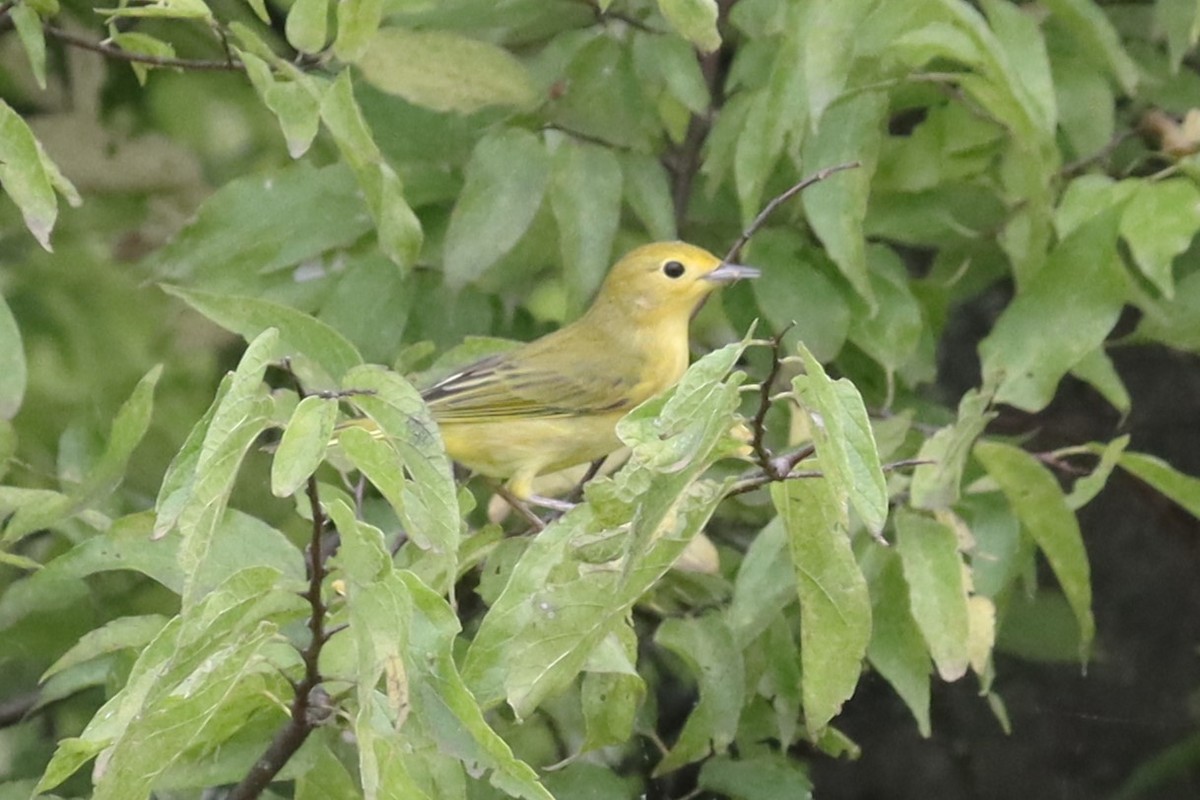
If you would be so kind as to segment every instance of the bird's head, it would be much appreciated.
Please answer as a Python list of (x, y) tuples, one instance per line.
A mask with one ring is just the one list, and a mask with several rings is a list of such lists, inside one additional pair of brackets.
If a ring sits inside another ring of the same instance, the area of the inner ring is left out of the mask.
[(595, 304), (619, 308), (636, 316), (643, 316), (687, 319), (707, 295), (722, 285), (744, 278), (758, 277), (759, 271), (750, 267), (725, 263), (704, 249), (682, 242), (660, 242), (639, 247), (629, 252), (612, 267), (600, 290)]

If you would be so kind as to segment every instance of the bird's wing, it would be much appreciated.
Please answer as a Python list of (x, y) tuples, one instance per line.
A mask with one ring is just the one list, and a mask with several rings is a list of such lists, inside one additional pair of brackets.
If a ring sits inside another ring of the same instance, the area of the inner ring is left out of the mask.
[(612, 412), (632, 406), (631, 390), (635, 382), (633, 378), (606, 376), (552, 358), (534, 363), (508, 353), (486, 358), (440, 381), (421, 393), (437, 421), (481, 422), (507, 419), (564, 417)]

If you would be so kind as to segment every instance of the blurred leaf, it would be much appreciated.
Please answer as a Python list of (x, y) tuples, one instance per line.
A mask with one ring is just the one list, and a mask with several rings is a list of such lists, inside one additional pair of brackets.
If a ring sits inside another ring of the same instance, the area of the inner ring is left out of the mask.
[(1143, 317), (1130, 339), (1135, 342), (1155, 341), (1184, 351), (1200, 351), (1200, 270), (1179, 281), (1174, 299), (1169, 302), (1156, 303), (1147, 308)]
[(999, 484), (1018, 518), (1045, 555), (1075, 615), (1080, 633), (1080, 658), (1086, 661), (1096, 631), (1091, 608), (1092, 594), (1089, 563), (1076, 517), (1067, 504), (1054, 476), (1031, 455), (1018, 448), (990, 441), (979, 441), (973, 451), (989, 474)]
[(880, 149), (887, 104), (882, 93), (869, 91), (860, 93), (828, 107), (816, 134), (806, 140), (802, 152), (802, 163), (809, 174), (830, 166), (855, 161), (862, 162), (858, 168), (838, 173), (804, 192), (802, 198), (808, 221), (840, 270), (874, 313), (878, 305), (869, 281), (862, 229), (872, 178)]
[(20, 408), (25, 394), (27, 382), (27, 366), (21, 332), (9, 307), (2, 296), (0, 296), (0, 420), (11, 420)]
[(468, 113), (493, 105), (527, 108), (536, 100), (533, 84), (523, 65), (507, 51), (493, 44), (443, 31), (420, 31), (391, 27), (379, 29), (356, 62), (365, 79), (381, 90), (435, 110)]
[(815, 358), (802, 343), (798, 350), (804, 362), (806, 373), (793, 379), (793, 387), (813, 423), (811, 427), (819, 464), (835, 496), (849, 498), (851, 504), (869, 530), (875, 533), (882, 531), (888, 515), (888, 494), (872, 430), (862, 398), (857, 389), (848, 379), (831, 380)]
[(1138, 83), (1139, 75), (1137, 66), (1122, 47), (1115, 30), (1100, 6), (1088, 0), (1045, 0), (1052, 14), (1077, 41), (1081, 52), (1106, 67), (1125, 93), (1132, 94)]
[(1155, 27), (1166, 36), (1172, 71), (1177, 72), (1186, 54), (1197, 42), (1200, 32), (1200, 6), (1192, 0), (1157, 0), (1154, 5)]
[(679, 34), (690, 41), (703, 52), (712, 52), (720, 46), (721, 38), (717, 28), (718, 10), (716, 0), (658, 0), (659, 9), (670, 24)]
[(1120, 234), (1128, 243), (1136, 264), (1145, 276), (1170, 300), (1174, 295), (1173, 259), (1188, 249), (1200, 228), (1200, 191), (1190, 179), (1177, 178), (1162, 181), (1141, 183), (1126, 206), (1120, 222)]
[(979, 346), (985, 380), (999, 381), (995, 400), (1028, 411), (1038, 411), (1050, 402), (1062, 376), (1102, 342), (1117, 321), (1126, 293), (1126, 282), (1115, 243), (1118, 208), (1111, 208), (1074, 230), (1052, 252), (1045, 266), (1026, 284)]
[(957, 421), (939, 430), (923, 442), (916, 458), (934, 463), (918, 465), (914, 471), (910, 490), (912, 507), (921, 509), (936, 510), (952, 507), (959, 499), (963, 473), (972, 447), (996, 413), (989, 410), (991, 395), (984, 390), (971, 389), (959, 401)]
[[(143, 33), (132, 31), (118, 33), (109, 37), (111, 43), (130, 53), (165, 59), (175, 57), (175, 49), (170, 43)], [(138, 80), (139, 84), (144, 86), (152, 67), (143, 62), (131, 61), (130, 66)]]
[(291, 496), (314, 473), (323, 459), (333, 431), (338, 412), (338, 400), (317, 396), (307, 396), (300, 401), (285, 428), (272, 461), (271, 482), (272, 493), (280, 497)]
[(550, 206), (558, 226), (560, 251), (562, 255), (565, 275), (573, 299), (572, 307), (579, 311), (599, 286), (610, 265), (613, 241), (620, 220), (622, 179), (620, 162), (611, 150), (588, 143), (577, 143), (568, 139), (560, 144), (553, 156), (548, 194)]
[(625, 200), (643, 225), (652, 240), (663, 241), (675, 239), (677, 235), (673, 203), (668, 175), (661, 162), (651, 156), (628, 152), (618, 153), (621, 162)]
[(349, 71), (344, 71), (321, 100), (321, 118), (330, 130), (341, 152), (354, 171), (376, 225), (380, 249), (401, 268), (409, 267), (420, 253), (423, 237), (421, 225), (405, 198), (402, 183), (392, 167), (383, 159), (354, 97)]
[(184, 507), (190, 497), (194, 483), (195, 472), (203, 446), (216, 411), (231, 387), (233, 380), (233, 373), (227, 373), (217, 388), (212, 402), (202, 416), (191, 428), (184, 442), (171, 460), (163, 477), (155, 503), (155, 516), (153, 539), (160, 539), (174, 528)]
[(855, 34), (874, 5), (873, 0), (820, 0), (812, 4), (805, 21), (805, 30), (803, 75), (806, 80), (810, 122), (815, 129), (819, 128), (824, 111), (841, 95), (847, 83), (856, 54), (855, 47), (846, 45), (854, 40)]
[(1125, 452), (1120, 455), (1118, 464), (1125, 470), (1146, 483), (1179, 505), (1195, 517), (1200, 518), (1200, 478), (1190, 476), (1176, 470), (1160, 458), (1143, 453)]
[(873, 630), (866, 655), (872, 666), (895, 690), (905, 703), (916, 720), (921, 736), (928, 738), (931, 734), (930, 707), (930, 656), (920, 628), (913, 618), (909, 590), (904, 578), (900, 558), (889, 558), (880, 574), (871, 582)]
[(1043, 590), (1032, 596), (1015, 591), (1006, 606), (996, 645), (1000, 651), (1033, 661), (1057, 663), (1070, 662), (1078, 658), (1082, 646), (1078, 624), (1069, 602), (1059, 591)]
[(731, 632), (721, 615), (712, 613), (699, 617), (666, 619), (655, 633), (655, 642), (680, 657), (696, 677), (700, 700), (690, 713), (676, 742), (656, 766), (653, 774), (662, 775), (714, 754), (724, 753), (737, 734), (739, 717), (743, 702), (743, 664)]
[[(584, 752), (625, 742), (632, 736), (637, 714), (646, 693), (646, 685), (633, 666), (636, 655), (635, 651), (631, 658), (629, 653), (623, 653), (626, 668), (621, 671), (604, 671), (590, 670), (585, 672), (580, 690), (581, 706), (585, 722), (586, 738), (579, 751)], [(602, 643), (601, 648), (609, 646), (616, 651), (620, 645), (609, 645), (617, 640), (611, 633)], [(629, 638), (636, 652), (636, 641), (631, 630), (627, 629)]]
[(669, 36), (649, 35), (636, 35), (633, 41), (634, 55), (640, 64), (645, 63), (648, 70), (660, 77), (671, 96), (694, 114), (704, 113), (711, 101), (709, 90), (699, 64), (696, 51), (684, 40)]
[(1038, 20), (1031, 14), (1017, 6), (1002, 0), (985, 0), (983, 7), (999, 45), (1007, 55), (1007, 68), (1012, 71), (1010, 79), (1021, 91), (1023, 105), (1029, 108), (1041, 131), (1052, 131), (1057, 124), (1057, 104), (1046, 43)]
[(249, 342), (268, 329), (276, 329), (279, 339), (277, 357), (289, 359), (295, 371), (308, 390), (321, 390), (333, 388), (344, 373), (363, 361), (353, 346), (339, 333), (318, 320), (288, 306), (252, 297), (245, 297), (167, 285), (162, 285), (163, 290), (183, 300), (217, 324), (242, 336)]
[(729, 756), (720, 756), (707, 760), (702, 766), (697, 780), (700, 787), (737, 800), (809, 800), (813, 795), (813, 785), (797, 761), (780, 754), (771, 753), (735, 759)]
[(551, 161), (542, 143), (533, 134), (514, 128), (505, 128), (481, 138), (466, 168), (466, 182), (451, 215), (444, 246), (445, 281), (456, 289), (475, 280), (514, 246), (530, 225), (540, 205), (549, 180)]
[(849, 339), (891, 373), (904, 365), (913, 356), (925, 327), (920, 305), (912, 292), (908, 275), (899, 257), (889, 248), (878, 245), (870, 245), (866, 252), (871, 294), (879, 304), (873, 315), (860, 300), (850, 318)]
[(598, 35), (578, 50), (555, 86), (562, 88), (561, 94), (552, 93), (547, 110), (554, 125), (572, 133), (594, 138), (615, 146), (642, 152), (649, 150), (649, 142), (660, 135), (653, 110), (644, 91), (643, 83), (633, 67), (631, 50), (613, 37)]
[(955, 531), (940, 522), (919, 514), (902, 510), (896, 516), (896, 525), (898, 550), (908, 591), (912, 616), (921, 632), (940, 675), (945, 681), (956, 681), (966, 673), (969, 661), (968, 654), (969, 620), (967, 591), (964, 582), (964, 565), (959, 553), (959, 544)]
[(350, 171), (340, 164), (318, 169), (305, 162), (297, 162), (266, 177), (252, 176), (233, 180), (211, 195), (201, 206), (194, 220), (149, 259), (149, 269), (159, 279), (233, 293), (247, 293), (254, 285), (248, 276), (263, 275), (314, 259), (331, 250), (349, 246), (370, 229), (371, 221)]
[(49, 240), (58, 212), (55, 191), (64, 194), (72, 205), (78, 205), (80, 201), (75, 189), (62, 175), (46, 155), (25, 122), (6, 102), (0, 99), (0, 184), (20, 210), (26, 226), (45, 250), (52, 251)]
[(153, 368), (140, 380), (130, 397), (122, 406), (112, 424), (104, 454), (82, 482), (65, 495), (43, 504), (22, 506), (9, 521), (2, 537), (2, 542), (12, 542), (40, 529), (54, 526), (108, 497), (124, 478), (127, 465), (133, 452), (149, 428), (154, 399), (154, 391), (162, 371), (162, 365)]
[(8, 13), (21, 41), (38, 87), (44, 91), (46, 87), (46, 49), (41, 17), (31, 5), (26, 3), (16, 3), (10, 9)]
[(1087, 157), (1099, 152), (1113, 140), (1115, 125), (1115, 98), (1111, 84), (1105, 75), (1082, 57), (1055, 52), (1053, 62), (1056, 99), (1060, 126), (1078, 157)]
[(212, 20), (212, 13), (203, 0), (151, 0), (151, 2), (135, 6), (126, 6), (115, 8), (95, 8), (96, 13), (109, 15), (106, 23), (121, 18), (155, 18)]
[(770, 484), (772, 500), (784, 522), (789, 540), (801, 611), (801, 662), (804, 717), (810, 738), (816, 738), (855, 690), (871, 634), (871, 603), (866, 582), (855, 560), (847, 535), (843, 507), (829, 479), (815, 478)]
[(315, 764), (296, 779), (295, 800), (361, 800), (362, 795), (354, 779), (339, 758), (325, 745), (317, 751)]
[(288, 42), (298, 50), (305, 53), (317, 53), (325, 47), (327, 35), (328, 0), (296, 0), (288, 11), (285, 27), (285, 32)]
[(384, 0), (340, 0), (336, 5), (337, 21), (337, 33), (333, 48), (338, 59), (347, 62), (356, 62), (361, 58), (379, 29), (383, 13)]

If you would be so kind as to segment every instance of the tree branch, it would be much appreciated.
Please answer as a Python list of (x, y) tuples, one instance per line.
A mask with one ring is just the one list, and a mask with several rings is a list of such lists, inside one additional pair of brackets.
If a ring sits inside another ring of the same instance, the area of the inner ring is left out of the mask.
[(838, 172), (860, 167), (862, 162), (854, 161), (827, 167), (805, 178), (771, 200), (756, 217), (731, 248), (724, 259), (725, 263), (730, 263), (736, 260), (740, 255), (741, 250), (749, 240), (773, 213), (783, 204), (801, 192), (815, 184), (822, 182)]
[[(322, 587), (327, 574), (326, 562), (332, 551), (323, 547), (326, 519), (320, 500), (316, 475), (309, 475), (306, 487), (312, 518), (311, 538), (306, 553), (309, 585), (302, 596), (308, 601), (310, 609), (308, 624), (310, 639), (300, 653), (304, 668), (303, 678), (294, 683), (294, 696), (290, 708), (290, 718), (274, 736), (269, 746), (249, 770), (240, 783), (231, 790), (226, 800), (253, 800), (257, 798), (305, 741), (311, 732), (325, 721), (333, 712), (319, 669), (319, 660), (323, 646), (336, 631), (327, 630), (325, 625), (328, 608), (323, 598)], [(297, 387), (302, 397), (304, 393), (297, 380)]]
[(112, 59), (158, 67), (166, 67), (200, 71), (229, 71), (241, 72), (246, 69), (241, 62), (228, 58), (224, 60), (214, 60), (192, 59), (150, 55), (131, 52), (110, 44), (95, 42), (73, 33), (46, 24), (43, 29), (46, 36), (71, 46), (101, 54)]

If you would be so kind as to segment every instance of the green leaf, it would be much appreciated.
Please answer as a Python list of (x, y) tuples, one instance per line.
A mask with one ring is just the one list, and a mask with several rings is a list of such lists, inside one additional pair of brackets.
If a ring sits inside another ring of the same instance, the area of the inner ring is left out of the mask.
[(855, 690), (871, 633), (871, 602), (865, 579), (856, 562), (848, 540), (842, 505), (829, 479), (815, 478), (771, 484), (771, 498), (784, 522), (789, 541), (801, 611), (801, 662), (804, 715), (810, 738), (815, 740)]
[(1089, 565), (1078, 523), (1053, 475), (1031, 455), (1018, 448), (995, 442), (981, 441), (976, 444), (974, 452), (989, 474), (1000, 486), (1017, 516), (1047, 559), (1075, 615), (1080, 632), (1080, 658), (1086, 660), (1096, 630), (1091, 608), (1092, 596)]
[[(349, 398), (351, 403), (375, 422), (394, 454), (392, 463), (403, 468), (410, 479), (404, 482), (399, 500), (393, 496), (388, 499), (400, 504), (396, 511), (408, 535), (423, 549), (431, 552), (443, 564), (444, 578), (450, 581), (455, 575), (455, 560), (460, 538), (459, 508), (453, 475), (436, 425), (416, 390), (399, 375), (368, 364), (350, 371), (343, 379), (345, 389), (366, 392)], [(368, 476), (380, 472), (364, 457), (360, 464)], [(352, 457), (361, 453), (360, 448), (350, 453)], [(385, 488), (389, 482), (380, 480)]]
[(317, 53), (325, 47), (327, 36), (328, 0), (297, 0), (288, 11), (285, 27), (285, 32), (288, 42), (299, 51), (306, 53)]
[(49, 238), (58, 214), (55, 190), (66, 195), (73, 206), (80, 203), (77, 192), (48, 158), (26, 123), (6, 102), (0, 99), (0, 184), (20, 210), (26, 226), (45, 250), (52, 251)]
[(1186, 54), (1197, 42), (1200, 32), (1200, 6), (1192, 0), (1158, 0), (1154, 5), (1155, 28), (1166, 36), (1172, 71), (1177, 73)]
[(362, 795), (354, 779), (344, 765), (328, 746), (322, 746), (317, 751), (315, 763), (304, 773), (296, 777), (295, 800), (361, 800)]
[(214, 415), (232, 385), (233, 377), (231, 373), (223, 378), (206, 412), (191, 429), (183, 444), (173, 458), (164, 475), (155, 504), (155, 518), (153, 539), (160, 539), (173, 529), (185, 504), (190, 496), (194, 482), (195, 470)]
[(1054, 84), (1045, 39), (1038, 20), (1032, 15), (1013, 4), (999, 0), (985, 0), (983, 7), (997, 40), (1007, 57), (1004, 62), (1008, 79), (1012, 82), (1014, 92), (1035, 121), (1039, 130), (1045, 133), (1055, 130), (1058, 115)]
[(1145, 276), (1170, 300), (1174, 294), (1174, 281), (1172, 267), (1175, 257), (1186, 251), (1200, 229), (1200, 190), (1189, 178), (1176, 178), (1155, 182), (1147, 181), (1140, 184), (1126, 207), (1120, 223), (1120, 234), (1128, 243), (1136, 264)]
[[(633, 734), (637, 714), (646, 693), (646, 684), (633, 667), (634, 654), (623, 653), (627, 671), (597, 671), (593, 669), (585, 672), (580, 689), (580, 701), (585, 723), (586, 738), (579, 751), (583, 752), (627, 742)], [(611, 634), (602, 642), (602, 648), (616, 641), (616, 636)], [(636, 641), (631, 630), (626, 628), (633, 645), (636, 652)], [(619, 651), (620, 645), (612, 645), (612, 649)]]
[(361, 58), (378, 30), (383, 16), (383, 0), (341, 0), (336, 5), (337, 19), (337, 35), (333, 47), (334, 52), (338, 59), (345, 62), (355, 62)]
[[(381, 734), (390, 738), (400, 736), (409, 741), (418, 730), (433, 739), (440, 749), (476, 770), (488, 769), (492, 785), (513, 796), (539, 800), (552, 800), (538, 781), (536, 771), (514, 756), (506, 743), (489, 727), (478, 704), (459, 675), (452, 650), (460, 627), (456, 614), (443, 597), (426, 586), (413, 573), (394, 569), (379, 531), (354, 519), (351, 509), (337, 500), (330, 511), (343, 538), (343, 554), (349, 591), (350, 628), (357, 644), (359, 713), (358, 730), (371, 739)], [(391, 707), (381, 711), (385, 719), (383, 730), (367, 723), (375, 706), (375, 686), (384, 679)]]
[(711, 613), (700, 617), (667, 619), (659, 626), (654, 638), (655, 642), (673, 652), (682, 659), (697, 679), (700, 698), (690, 714), (675, 743), (654, 769), (654, 775), (662, 775), (714, 754), (723, 754), (736, 736), (743, 701), (744, 671), (740, 650), (736, 647), (732, 633), (720, 614)]
[(947, 509), (954, 505), (960, 497), (962, 477), (972, 446), (996, 414), (988, 410), (991, 402), (990, 392), (983, 389), (971, 389), (959, 401), (957, 420), (952, 424), (940, 429), (925, 441), (917, 455), (917, 459), (934, 462), (916, 466), (910, 487), (911, 503), (914, 508), (932, 510)]
[(930, 679), (931, 663), (926, 643), (912, 613), (908, 586), (905, 582), (900, 558), (888, 558), (884, 568), (871, 584), (873, 629), (866, 655), (872, 666), (895, 690), (905, 703), (916, 720), (920, 734), (927, 739), (931, 734), (930, 707)]
[(148, 429), (152, 412), (155, 387), (163, 369), (160, 365), (151, 369), (139, 382), (128, 400), (122, 405), (111, 427), (105, 452), (84, 480), (69, 493), (44, 504), (24, 506), (9, 520), (1, 541), (13, 542), (35, 531), (56, 525), (107, 498), (123, 481), (130, 457)]
[(1132, 407), (1132, 399), (1122, 379), (1105, 350), (1101, 347), (1093, 351), (1072, 367), (1070, 371), (1073, 376), (1088, 383), (1102, 395), (1123, 417), (1128, 415)]
[(530, 107), (537, 100), (533, 84), (524, 66), (507, 51), (493, 44), (443, 31), (420, 31), (392, 27), (379, 29), (356, 63), (366, 80), (380, 90), (434, 110), (471, 113), (488, 106), (500, 105), (521, 109)]
[(718, 18), (718, 8), (716, 0), (658, 0), (659, 10), (675, 30), (703, 52), (711, 52), (720, 47), (721, 39), (717, 26)]
[(793, 325), (784, 340), (789, 349), (802, 340), (820, 361), (828, 361), (837, 356), (845, 341), (851, 325), (851, 311), (845, 297), (819, 267), (823, 255), (815, 248), (805, 244), (796, 232), (767, 228), (755, 235), (747, 260), (762, 269), (762, 276), (751, 283), (757, 306), (776, 332)]
[(1126, 452), (1121, 455), (1118, 464), (1125, 470), (1146, 483), (1179, 505), (1195, 517), (1200, 518), (1200, 478), (1187, 475), (1178, 471), (1161, 459), (1147, 454), (1131, 452)]
[(700, 787), (736, 800), (810, 800), (813, 796), (813, 785), (798, 762), (780, 753), (771, 752), (735, 759), (729, 756), (717, 756), (706, 761), (701, 768), (697, 780)]
[(1080, 51), (1088, 57), (1105, 66), (1126, 94), (1133, 94), (1139, 79), (1138, 67), (1122, 47), (1117, 32), (1106, 16), (1102, 8), (1089, 0), (1046, 0), (1046, 4), (1053, 16), (1077, 41)]
[(239, 54), (253, 85), (267, 107), (276, 115), (285, 138), (289, 154), (294, 158), (299, 158), (309, 149), (319, 130), (320, 120), (320, 102), (323, 86), (318, 80), (298, 72), (294, 75), (292, 80), (276, 80), (269, 65), (251, 52), (239, 49)]
[[(27, 368), (23, 342), (20, 330), (7, 302), (0, 295), (0, 420), (11, 420), (20, 408), (25, 394), (27, 382)], [(6, 457), (0, 461), (7, 461)]]
[(1099, 451), (1100, 459), (1090, 474), (1077, 479), (1066, 499), (1068, 506), (1075, 512), (1091, 501), (1104, 487), (1130, 441), (1130, 435), (1124, 435), (1112, 440)]
[(452, 287), (461, 287), (477, 279), (514, 246), (532, 222), (541, 202), (549, 180), (551, 161), (542, 143), (532, 133), (514, 128), (505, 128), (481, 138), (466, 167), (465, 185), (451, 214), (444, 247), (445, 280)]
[(958, 680), (966, 673), (969, 663), (968, 643), (969, 635), (968, 595), (964, 582), (964, 567), (955, 530), (940, 522), (919, 514), (903, 510), (897, 514), (896, 525), (898, 550), (908, 591), (912, 616), (921, 632), (940, 675), (946, 681)]
[(619, 156), (622, 168), (625, 200), (643, 225), (652, 240), (659, 241), (674, 240), (677, 236), (674, 207), (668, 175), (661, 162), (652, 156), (631, 152), (620, 152)]
[(350, 171), (339, 165), (316, 169), (306, 162), (298, 162), (268, 175), (248, 177), (228, 182), (202, 204), (194, 220), (148, 260), (151, 272), (162, 280), (185, 283), (241, 295), (254, 286), (250, 277), (267, 275), (311, 260), (319, 264), (323, 253), (351, 245), (371, 228), (371, 221)]
[[(134, 31), (118, 33), (109, 37), (111, 42), (127, 52), (161, 58), (175, 58), (175, 48), (169, 43), (149, 35)], [(140, 85), (144, 86), (152, 67), (144, 62), (131, 61), (130, 66), (136, 76)]]
[(46, 57), (45, 40), (41, 18), (31, 5), (21, 2), (12, 6), (9, 13), (30, 63), (30, 67), (39, 88), (44, 91), (46, 87)]
[(1170, 347), (1187, 351), (1200, 351), (1200, 271), (1191, 274), (1179, 281), (1174, 301), (1148, 304), (1145, 315), (1129, 340), (1139, 343), (1148, 341), (1160, 342)]
[(872, 314), (860, 300), (851, 316), (849, 339), (875, 360), (890, 374), (905, 365), (916, 351), (925, 328), (921, 307), (911, 289), (908, 274), (901, 259), (888, 246), (870, 245), (866, 253), (872, 297), (878, 302), (878, 309)]
[(548, 194), (549, 204), (558, 226), (560, 251), (574, 311), (581, 310), (603, 280), (610, 264), (613, 242), (620, 221), (622, 178), (620, 162), (610, 149), (587, 143), (577, 143), (569, 139), (560, 143), (553, 156)]
[(87, 633), (44, 672), (40, 679), (43, 682), (62, 671), (102, 656), (126, 649), (143, 647), (159, 633), (170, 619), (162, 615), (151, 614), (142, 616), (119, 617)]
[(872, 0), (820, 0), (811, 5), (804, 27), (805, 31), (803, 73), (807, 88), (810, 122), (816, 130), (825, 111), (841, 94), (847, 83), (856, 55), (856, 48), (846, 44), (854, 40), (855, 34), (875, 4)]
[(109, 15), (106, 24), (120, 18), (152, 18), (212, 20), (212, 13), (203, 0), (151, 0), (151, 2), (134, 6), (125, 6), (117, 8), (95, 8), (96, 13)]
[(389, 258), (403, 269), (411, 265), (420, 253), (423, 237), (420, 223), (404, 196), (403, 186), (397, 174), (383, 158), (354, 96), (349, 70), (342, 72), (321, 100), (321, 118), (332, 133), (341, 152), (354, 171), (376, 225), (380, 247)]
[(840, 270), (874, 313), (877, 307), (868, 274), (862, 227), (866, 214), (870, 187), (881, 145), (887, 102), (883, 93), (866, 91), (834, 104), (826, 110), (816, 134), (806, 139), (802, 152), (802, 163), (806, 172), (812, 174), (823, 168), (854, 161), (862, 162), (858, 168), (838, 173), (806, 190), (802, 198), (808, 221)]
[(271, 481), (272, 493), (279, 497), (289, 497), (314, 473), (323, 459), (337, 419), (338, 405), (336, 400), (317, 396), (307, 396), (300, 401), (285, 428), (272, 462)]
[(335, 330), (316, 319), (291, 307), (262, 299), (163, 285), (164, 291), (183, 300), (217, 324), (251, 341), (270, 328), (278, 330), (278, 356), (290, 359), (293, 369), (309, 391), (335, 388), (341, 376), (363, 361), (354, 346)]
[(250, 342), (230, 380), (229, 388), (215, 408), (196, 459), (195, 469), (179, 511), (178, 525), (182, 538), (180, 563), (188, 577), (184, 593), (184, 609), (188, 609), (198, 602), (207, 588), (198, 580), (211, 553), (213, 541), (242, 461), (249, 448), (268, 424), (272, 405), (263, 378), (266, 368), (279, 357), (280, 338), (275, 328), (268, 328)]
[(1049, 403), (1062, 376), (1101, 344), (1117, 320), (1126, 296), (1126, 282), (1116, 245), (1117, 208), (1111, 208), (1074, 230), (1052, 251), (1045, 266), (1024, 285), (979, 347), (985, 381), (998, 383), (995, 402), (1003, 402), (1028, 411), (1038, 411)]
[(767, 629), (773, 619), (796, 598), (795, 573), (786, 552), (788, 545), (788, 534), (781, 516), (777, 516), (753, 538), (737, 572), (732, 600), (727, 610), (728, 622), (739, 648), (744, 649)]
[(877, 535), (883, 528), (888, 514), (888, 494), (871, 425), (861, 396), (855, 386), (847, 379), (831, 380), (817, 360), (804, 345), (799, 344), (799, 354), (804, 361), (806, 373), (793, 379), (793, 387), (811, 421), (810, 426), (819, 464), (835, 496), (848, 497), (851, 504), (869, 530)]

